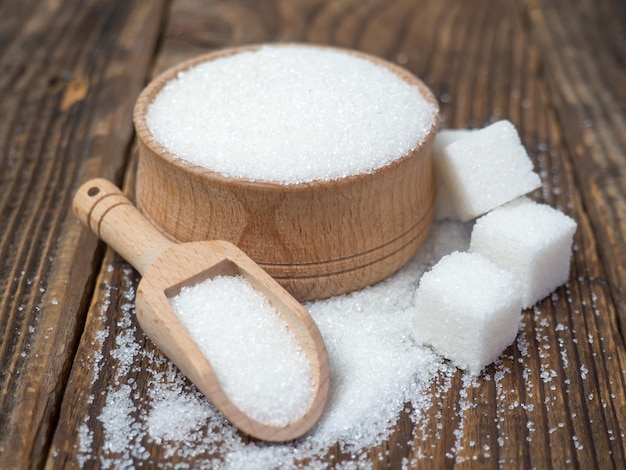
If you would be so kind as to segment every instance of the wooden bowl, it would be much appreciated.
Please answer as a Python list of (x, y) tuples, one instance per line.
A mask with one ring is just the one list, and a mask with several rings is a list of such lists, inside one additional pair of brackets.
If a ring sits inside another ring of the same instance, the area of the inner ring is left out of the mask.
[[(435, 192), (431, 148), (439, 123), (438, 112), (428, 134), (422, 144), (402, 157), (371, 173), (354, 175), (335, 180), (290, 184), (254, 181), (228, 177), (176, 158), (153, 138), (145, 119), (148, 107), (163, 86), (180, 72), (203, 62), (259, 47), (249, 46), (215, 52), (183, 63), (165, 72), (150, 83), (139, 96), (134, 111), (134, 122), (138, 138), (139, 158), (136, 190), (137, 204), (141, 211), (172, 240), (182, 242), (221, 239), (234, 243), (254, 260), (300, 301), (320, 299), (353, 291), (381, 280), (402, 267), (423, 243), (432, 222)], [(420, 91), (422, 95), (437, 108), (437, 103), (431, 92), (421, 81), (405, 70), (381, 59), (354, 51), (342, 51), (384, 66)]]

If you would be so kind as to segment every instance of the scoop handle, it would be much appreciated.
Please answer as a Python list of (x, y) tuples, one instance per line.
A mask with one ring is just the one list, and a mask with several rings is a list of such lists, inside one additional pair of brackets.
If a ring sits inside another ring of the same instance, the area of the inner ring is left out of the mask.
[(174, 244), (153, 226), (139, 211), (121, 191), (117, 186), (105, 179), (97, 178), (88, 181), (81, 186), (76, 193), (73, 200), (73, 210), (78, 219), (128, 261), (143, 275), (152, 262), (165, 250)]

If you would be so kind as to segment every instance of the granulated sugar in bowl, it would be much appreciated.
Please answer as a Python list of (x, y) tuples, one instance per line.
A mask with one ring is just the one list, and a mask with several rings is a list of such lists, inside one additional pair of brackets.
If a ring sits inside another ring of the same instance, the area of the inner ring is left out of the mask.
[(435, 189), (430, 150), (439, 124), (438, 104), (430, 91), (419, 79), (400, 67), (364, 53), (327, 47), (293, 44), (253, 45), (219, 51), (190, 60), (163, 73), (147, 86), (138, 99), (134, 115), (140, 154), (137, 179), (137, 204), (146, 216), (169, 237), (180, 242), (219, 239), (235, 243), (299, 300), (320, 299), (356, 290), (385, 278), (405, 264), (422, 244), (432, 223)]

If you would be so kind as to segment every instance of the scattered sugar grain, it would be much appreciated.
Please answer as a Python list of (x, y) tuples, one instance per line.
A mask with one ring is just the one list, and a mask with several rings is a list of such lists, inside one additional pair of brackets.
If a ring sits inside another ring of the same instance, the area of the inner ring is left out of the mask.
[(581, 364), (580, 369), (580, 376), (582, 380), (586, 380), (587, 376), (588, 372), (589, 374), (589, 369), (583, 364)]
[(124, 383), (120, 388), (109, 393), (106, 398), (106, 404), (101, 415), (97, 418), (101, 421), (105, 433), (109, 436), (105, 443), (105, 451), (111, 453), (123, 453), (127, 446), (128, 440), (132, 438), (135, 433), (132, 429), (136, 427), (132, 416), (127, 412), (133, 408), (133, 403), (131, 397), (132, 388)]
[(155, 139), (177, 157), (231, 177), (278, 182), (288, 184), (319, 180), (332, 180), (355, 174), (369, 173), (394, 161), (422, 143), (434, 124), (436, 108), (423, 97), (417, 87), (410, 85), (388, 69), (365, 59), (337, 50), (291, 45), (261, 47), (255, 51), (243, 52), (200, 64), (179, 74), (158, 93), (147, 112), (146, 122)]
[[(112, 426), (102, 433), (103, 448), (94, 448), (93, 427), (103, 423), (100, 419), (87, 419), (81, 429), (80, 461), (88, 465), (96, 461), (104, 468), (130, 468), (144, 465), (177, 468), (176, 463), (192, 462), (199, 468), (328, 468), (326, 454), (336, 443), (342, 452), (355, 458), (342, 468), (368, 468), (374, 466), (368, 450), (391, 436), (393, 426), (408, 401), (417, 433), (436, 432), (432, 423), (428, 425), (422, 418), (429, 407), (443, 408), (446, 395), (452, 387), (455, 370), (430, 351), (415, 344), (401, 327), (405, 315), (415, 307), (414, 289), (421, 276), (443, 256), (453, 251), (468, 249), (470, 226), (453, 222), (436, 223), (422, 250), (400, 272), (379, 284), (352, 294), (307, 305), (325, 338), (331, 362), (352, 370), (344, 379), (333, 377), (336, 393), (331, 395), (324, 419), (305, 437), (287, 445), (246, 442), (212, 405), (164, 357), (134, 346), (142, 336), (130, 320), (134, 309), (123, 309), (118, 323), (132, 333), (113, 345), (114, 355), (128, 365), (140, 363), (146, 372), (147, 381), (139, 391), (130, 386), (129, 400), (107, 400), (100, 418), (117, 416), (107, 408), (123, 404), (131, 420), (120, 420), (130, 431)], [(463, 460), (476, 457), (458, 456), (456, 445), (462, 443), (468, 405), (459, 403), (457, 428), (454, 433), (455, 438), (447, 452), (451, 458)], [(135, 374), (130, 367), (116, 368), (115, 374), (103, 392), (115, 397), (115, 390)], [(509, 393), (501, 387), (510, 369), (498, 362), (493, 378), (500, 388), (497, 399), (508, 405)], [(418, 466), (420, 460), (432, 458), (429, 449), (423, 449), (417, 444), (409, 465)], [(107, 442), (120, 449), (115, 433), (126, 434), (126, 444), (120, 453), (111, 454)], [(518, 336), (517, 344), (523, 359), (527, 356), (529, 344), (524, 332)], [(351, 350), (351, 331), (366, 342), (357, 354)], [(532, 396), (532, 372), (526, 367), (522, 371), (528, 396)], [(162, 460), (155, 462), (144, 446), (153, 443), (158, 446)], [(490, 449), (484, 449), (481, 442), (476, 447), (478, 458), (493, 454)], [(186, 419), (169, 419), (167, 410), (184, 414)], [(475, 378), (463, 378), (462, 388), (474, 387)], [(376, 387), (375, 393), (363, 392), (362, 387)], [(376, 361), (375, 355), (388, 356), (388, 361)], [(361, 430), (352, 424), (352, 419), (360, 421)], [(461, 393), (460, 399), (468, 402), (468, 393)], [(413, 365), (406, 367), (404, 361), (408, 358)], [(422, 363), (425, 369), (411, 370)], [(347, 319), (339, 322), (347, 311)]]
[[(326, 454), (337, 444), (342, 452), (354, 455), (354, 460), (338, 468), (367, 468), (371, 466), (368, 449), (381, 443), (391, 435), (393, 426), (408, 402), (412, 410), (410, 417), (416, 424), (422, 419), (424, 411), (433, 405), (432, 394), (440, 401), (451, 388), (455, 370), (430, 351), (415, 344), (406, 332), (406, 323), (414, 307), (414, 289), (422, 274), (440, 258), (452, 251), (466, 249), (469, 243), (469, 228), (463, 224), (449, 222), (435, 224), (421, 251), (399, 272), (379, 284), (345, 296), (307, 304), (325, 339), (331, 362), (346, 372), (345, 376), (333, 374), (333, 390), (322, 420), (309, 434), (295, 442), (284, 445), (245, 442), (236, 430), (170, 362), (138, 345), (142, 336), (131, 320), (134, 308), (122, 310), (118, 323), (123, 325), (117, 334), (124, 332), (123, 340), (115, 341), (111, 352), (117, 365), (105, 391), (106, 403), (98, 419), (90, 420), (88, 415), (81, 427), (80, 461), (88, 465), (96, 461), (104, 468), (131, 468), (138, 465), (155, 465), (143, 444), (154, 442), (162, 450), (164, 458), (157, 463), (163, 468), (176, 468), (170, 459), (192, 459), (195, 466), (211, 468), (288, 468), (301, 465), (311, 469), (327, 469)], [(131, 371), (133, 363), (140, 363), (148, 377), (143, 391), (127, 389), (121, 394), (129, 399), (120, 400), (116, 390), (137, 372)], [(107, 419), (114, 421), (102, 433), (103, 448), (94, 448), (92, 428)], [(188, 418), (170, 420), (167, 410), (177, 410)], [(124, 286), (128, 296), (135, 295), (132, 287)], [(430, 457), (418, 448), (415, 455)], [(125, 448), (118, 438), (126, 435)], [(357, 335), (364, 343), (358, 343), (352, 335)], [(422, 421), (419, 428), (424, 432), (426, 423)], [(430, 386), (434, 379), (436, 386), (434, 393)], [(114, 454), (109, 451), (114, 448), (122, 451)], [(102, 315), (106, 315), (106, 307), (102, 306)], [(125, 414), (129, 419), (117, 419)]]
[(313, 384), (311, 367), (303, 351), (283, 320), (265, 297), (242, 276), (219, 276), (182, 289), (178, 295), (170, 299), (173, 309), (191, 336), (210, 363), (224, 391), (240, 410), (259, 421), (278, 426), (283, 426), (303, 415), (313, 397)]

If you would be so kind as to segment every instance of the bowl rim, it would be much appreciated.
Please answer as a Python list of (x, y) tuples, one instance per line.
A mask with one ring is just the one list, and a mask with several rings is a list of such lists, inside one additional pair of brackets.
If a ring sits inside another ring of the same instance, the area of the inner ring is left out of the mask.
[[(361, 51), (327, 45), (292, 42), (273, 42), (252, 44), (221, 49), (193, 57), (165, 70), (150, 81), (137, 98), (133, 111), (133, 122), (138, 139), (158, 158), (167, 164), (222, 185), (229, 186), (234, 185), (251, 189), (286, 191), (299, 190), (310, 187), (328, 187), (359, 181), (381, 171), (387, 171), (409, 160), (434, 138), (440, 123), (440, 111), (438, 103), (432, 92), (420, 79), (404, 68), (377, 56)], [(416, 86), (421, 94), (436, 109), (433, 122), (424, 139), (404, 155), (396, 158), (390, 162), (369, 172), (358, 173), (332, 179), (318, 179), (292, 183), (276, 181), (227, 176), (214, 170), (194, 164), (175, 155), (155, 139), (146, 122), (148, 108), (156, 96), (166, 84), (180, 73), (204, 62), (244, 52), (252, 52), (266, 46), (291, 46), (317, 48), (335, 51), (355, 56), (386, 68), (412, 86)]]

